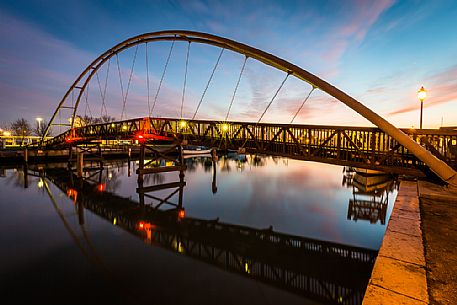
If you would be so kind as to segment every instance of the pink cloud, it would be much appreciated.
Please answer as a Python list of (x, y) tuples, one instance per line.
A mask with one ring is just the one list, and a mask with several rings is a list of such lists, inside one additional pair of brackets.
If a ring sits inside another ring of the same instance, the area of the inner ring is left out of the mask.
[(391, 6), (393, 6), (394, 0), (367, 1), (361, 0), (356, 0), (354, 8), (354, 14), (351, 15), (349, 22), (340, 26), (340, 30), (338, 31), (338, 35), (342, 35), (344, 37), (354, 37), (358, 41), (363, 40), (371, 26), (376, 22), (382, 13)]
[(345, 16), (342, 16), (343, 21), (335, 23), (335, 30), (325, 37), (320, 43), (327, 50), (322, 53), (321, 58), (325, 61), (337, 64), (340, 59), (349, 47), (360, 44), (364, 39), (367, 33), (379, 18), (381, 14), (391, 6), (395, 2), (393, 0), (369, 1), (357, 0), (351, 8), (351, 12)]
[[(453, 102), (457, 101), (457, 64), (448, 69), (425, 78), (430, 80), (430, 84), (426, 86), (428, 92), (428, 96), (424, 105), (425, 108), (432, 107), (441, 104)], [(415, 103), (411, 103), (405, 106), (395, 110), (389, 113), (389, 115), (393, 115), (411, 112), (412, 111), (416, 111), (418, 109), (417, 102)]]

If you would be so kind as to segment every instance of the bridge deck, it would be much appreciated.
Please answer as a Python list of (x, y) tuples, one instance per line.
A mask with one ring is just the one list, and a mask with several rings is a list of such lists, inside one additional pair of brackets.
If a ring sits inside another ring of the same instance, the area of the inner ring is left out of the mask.
[[(183, 121), (178, 119), (164, 118), (151, 119), (147, 118), (141, 118), (118, 122), (114, 122), (81, 127), (70, 130), (45, 142), (45, 147), (50, 147), (75, 145), (81, 142), (108, 140), (121, 141), (126, 140), (132, 142), (138, 141), (138, 136), (146, 134), (164, 134), (185, 139), (191, 144), (204, 145), (225, 149), (238, 149), (242, 147), (248, 152), (283, 156), (298, 159), (330, 163), (347, 166), (359, 167), (396, 173), (405, 173), (423, 177), (427, 170), (427, 166), (393, 138), (378, 128), (279, 124), (275, 124), (240, 122), (226, 122), (195, 120)], [(424, 130), (404, 129), (402, 131), (424, 146), (433, 154), (451, 166), (457, 169), (457, 130)]]

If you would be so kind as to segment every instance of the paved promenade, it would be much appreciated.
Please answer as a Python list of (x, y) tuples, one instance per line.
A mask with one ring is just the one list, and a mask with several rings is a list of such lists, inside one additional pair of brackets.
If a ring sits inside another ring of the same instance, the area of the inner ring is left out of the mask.
[(449, 192), (444, 188), (432, 183), (420, 181), (402, 181), (388, 225), (385, 236), (376, 261), (363, 303), (364, 305), (395, 304), (411, 305), (416, 304), (457, 304), (457, 194)]

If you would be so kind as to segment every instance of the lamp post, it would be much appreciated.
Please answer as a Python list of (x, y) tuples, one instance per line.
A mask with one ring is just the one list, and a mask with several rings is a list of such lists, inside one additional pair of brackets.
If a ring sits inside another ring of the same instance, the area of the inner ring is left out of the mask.
[(423, 101), (425, 100), (426, 96), (426, 91), (422, 85), (421, 87), (417, 94), (419, 99), (421, 103), (420, 118), (420, 129), (422, 129), (422, 125), (423, 107)]
[(41, 122), (43, 119), (38, 117), (37, 119), (36, 117), (36, 119), (38, 123), (38, 129), (40, 133), (41, 131)]

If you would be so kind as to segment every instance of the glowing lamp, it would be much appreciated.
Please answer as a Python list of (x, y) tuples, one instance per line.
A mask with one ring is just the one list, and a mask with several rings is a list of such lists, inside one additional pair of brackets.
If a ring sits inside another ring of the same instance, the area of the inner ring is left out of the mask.
[(4, 131), (3, 134), (5, 136), (11, 136), (11, 132), (7, 131)]
[(44, 120), (42, 118), (38, 117), (37, 116), (36, 120), (38, 123), (38, 129), (42, 128), (41, 127), (41, 122)]
[(426, 95), (426, 91), (423, 86), (422, 86), (418, 92), (417, 93), (418, 99), (419, 99), (421, 103), (420, 118), (420, 129), (422, 129), (422, 125), (423, 107), (423, 101), (425, 100), (427, 93)]
[(179, 124), (181, 128), (185, 128), (187, 126), (187, 122), (183, 120), (182, 119), (179, 123)]
[(100, 192), (104, 192), (105, 190), (105, 185), (103, 183), (99, 183), (97, 186), (97, 190)]
[(245, 264), (245, 272), (249, 274), (251, 273), (251, 271), (248, 263), (246, 261)]
[(417, 95), (419, 100), (422, 102), (424, 101), (427, 95), (426, 91), (423, 86), (422, 86), (418, 92)]
[(229, 128), (229, 125), (225, 123), (223, 124), (222, 125), (222, 130), (225, 132), (227, 132)]
[(185, 218), (185, 212), (182, 208), (181, 210), (179, 210), (178, 214), (178, 218), (181, 219)]
[(67, 196), (70, 198), (72, 198), (74, 203), (76, 203), (78, 193), (77, 190), (76, 190), (72, 188), (68, 188), (67, 191)]
[(140, 221), (138, 224), (138, 227), (140, 230), (149, 231), (153, 229), (153, 225), (149, 223), (144, 221)]
[(123, 125), (122, 128), (122, 130), (125, 130), (123, 131), (127, 130), (127, 125)]

